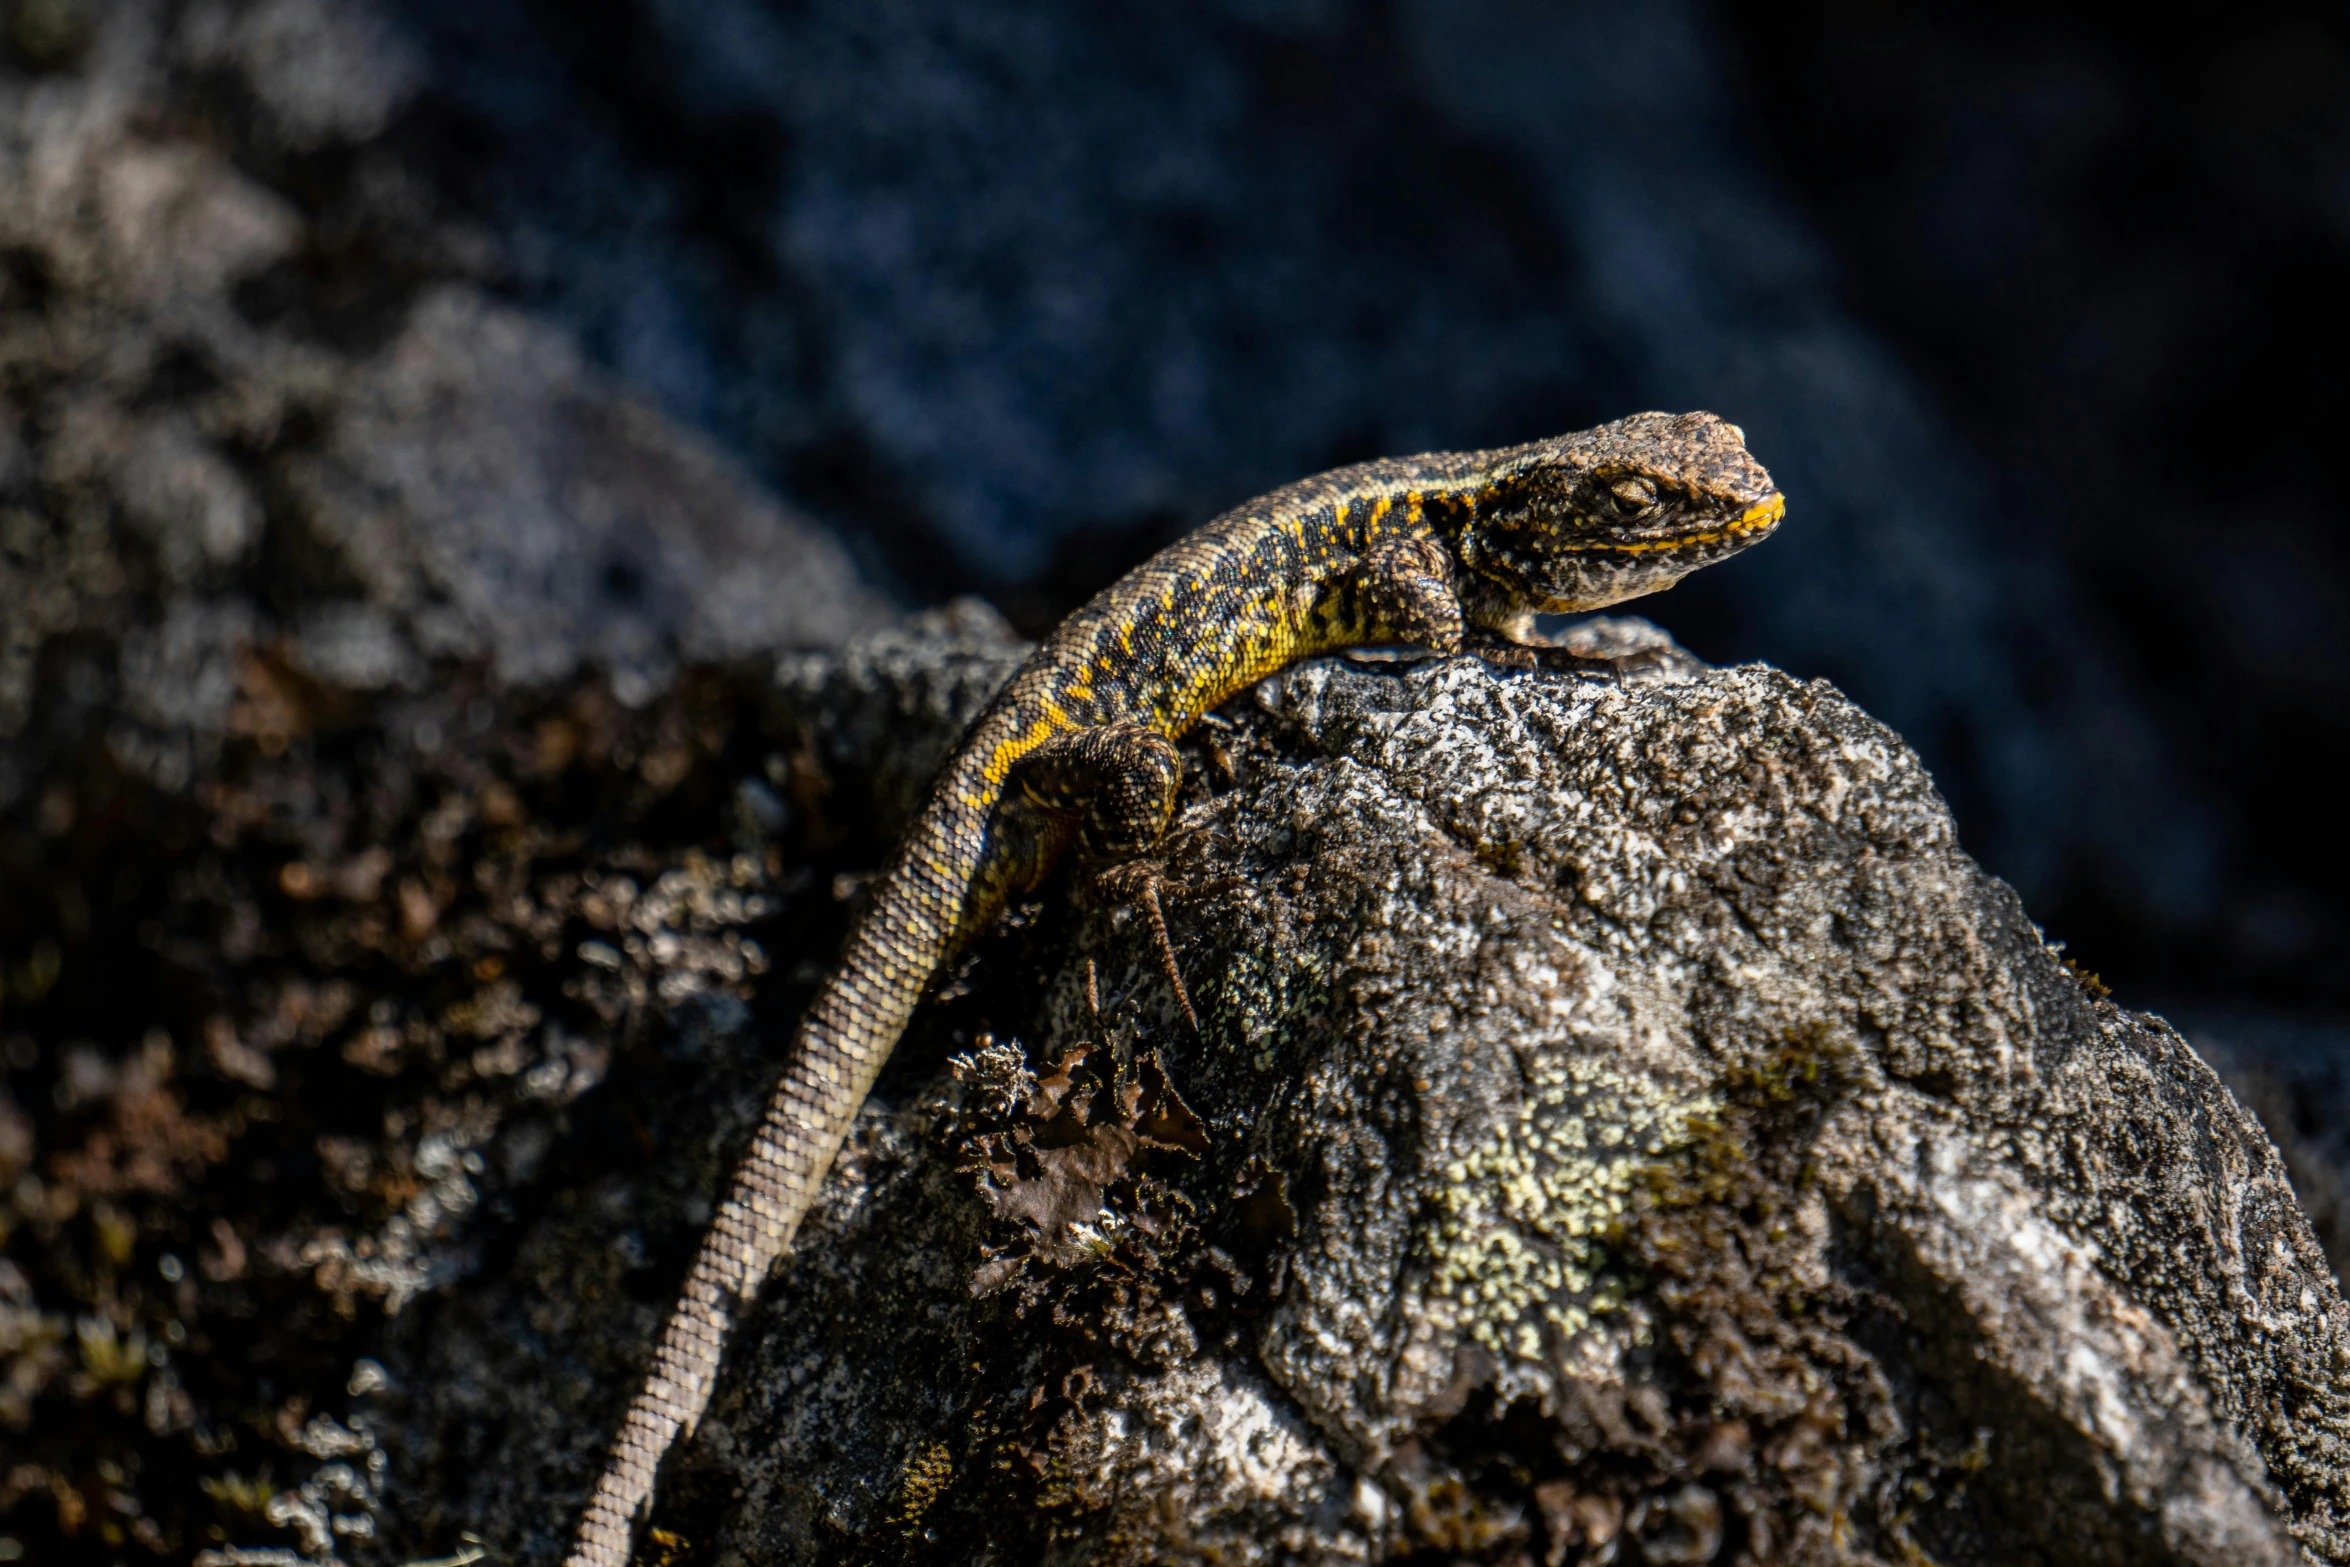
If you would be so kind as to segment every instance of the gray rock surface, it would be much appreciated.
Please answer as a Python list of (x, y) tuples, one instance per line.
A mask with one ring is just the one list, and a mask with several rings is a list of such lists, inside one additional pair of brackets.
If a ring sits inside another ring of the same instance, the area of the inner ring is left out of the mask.
[[(648, 700), (678, 664), (834, 644), (882, 616), (837, 541), (783, 510), (708, 446), (586, 366), (559, 332), (488, 295), (495, 248), (438, 209), (376, 138), (415, 84), (416, 61), (365, 7), (274, 0), (258, 5), (57, 4), (57, 72), (0, 60), (0, 495), (0, 810), (86, 739), (103, 738), (131, 771), (176, 789), (193, 777), (231, 724), (240, 664), (258, 650), (331, 690), (423, 690), (436, 663), (486, 663), (500, 682), (543, 685), (594, 669), (626, 700)], [(344, 158), (344, 176), (321, 198), (287, 161), (297, 156)]]
[[(2042, 942), (2010, 891), (1969, 862), (1914, 755), (1831, 689), (1760, 668), (1703, 672), (1622, 631), (1586, 639), (1637, 650), (1620, 681), (1494, 672), (1474, 662), (1306, 665), (1242, 700), (1195, 750), (1194, 793), (1163, 862), (1176, 947), (1204, 1026), (1189, 1032), (1131, 907), (1079, 877), (987, 945), (920, 1023), (853, 1139), (825, 1205), (734, 1354), (709, 1421), (672, 1465), (654, 1537), (689, 1560), (1447, 1560), (2247, 1563), (2350, 1559), (2350, 1318), (2268, 1140), (2174, 1030), (2101, 999)], [(614, 1171), (522, 1242), (514, 1270), (404, 1328), (411, 1482), (526, 1560), (548, 1556), (659, 1310), (655, 1290), (622, 1300), (618, 1228), (676, 1256), (757, 1096), (740, 1083), (694, 1141), (691, 1181)], [(905, 642), (786, 672), (781, 715), (936, 710), (935, 694), (1011, 648)]]
[(2242, 1103), (2256, 1114), (2283, 1156), (2297, 1195), (2340, 1278), (2350, 1266), (2350, 1030), (2257, 1012), (2198, 1010), (2177, 1019), (2198, 1052), (2220, 1071)]

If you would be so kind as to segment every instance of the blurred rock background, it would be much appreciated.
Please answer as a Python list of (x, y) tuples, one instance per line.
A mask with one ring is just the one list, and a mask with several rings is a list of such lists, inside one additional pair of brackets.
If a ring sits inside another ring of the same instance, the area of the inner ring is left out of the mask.
[[(695, 783), (759, 688), (743, 671), (782, 648), (828, 647), (906, 607), (977, 591), (1030, 633), (1214, 510), (1302, 472), (1387, 451), (1510, 442), (1643, 407), (1709, 407), (1742, 423), (1792, 499), (1777, 540), (1646, 608), (1703, 656), (1830, 677), (1919, 747), (1978, 855), (2126, 1002), (2174, 1015), (2275, 1129), (2339, 1266), (2350, 1120), (2350, 844), (2336, 803), (2350, 748), (2350, 544), (2336, 454), (2350, 245), (2350, 24), (2334, 7), (2255, 3), (2115, 21), (2087, 5), (1263, 0), (1109, 8), (1046, 0), (978, 8), (894, 0), (0, 0), (0, 1054), (0, 1183), (16, 1182), (11, 1259), (71, 1229), (88, 1274), (1, 1273), (1, 1420), (31, 1407), (53, 1362), (174, 1431), (174, 1394), (55, 1313), (60, 1298), (112, 1299), (109, 1203), (184, 1204), (201, 1171), (379, 1126), (375, 1057), (345, 1055), (333, 1091), (271, 1064), (272, 1041), (341, 1038), (371, 1003), (272, 990), (280, 1036), (207, 1035), (296, 906), (382, 907), (404, 962), (482, 986), (481, 950), (433, 947), (471, 893), (428, 856), (555, 803), (496, 790), (551, 778), (603, 828), (682, 846), (777, 803)], [(266, 1133), (166, 1088), (190, 1062), (309, 1116)]]

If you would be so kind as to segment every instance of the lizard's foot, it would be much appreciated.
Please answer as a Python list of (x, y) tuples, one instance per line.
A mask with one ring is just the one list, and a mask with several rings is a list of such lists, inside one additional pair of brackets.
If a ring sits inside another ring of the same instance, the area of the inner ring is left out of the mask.
[(1182, 762), (1173, 743), (1144, 723), (1129, 720), (1065, 731), (1015, 762), (1005, 781), (1005, 796), (1030, 812), (1076, 818), (1081, 851), (1100, 860), (1120, 860), (1150, 851), (1159, 842), (1173, 816), (1181, 786)]
[(1194, 1031), (1199, 1031), (1199, 1021), (1181, 974), (1165, 920), (1159, 891), (1167, 881), (1158, 863), (1138, 858), (1106, 869), (1097, 876), (1097, 885), (1110, 896), (1134, 901), (1143, 909), (1152, 929), (1163, 972), (1183, 1012)]
[(1550, 642), (1520, 642), (1483, 627), (1472, 627), (1463, 638), (1463, 650), (1493, 667), (1517, 671), (1545, 670), (1620, 683), (1622, 674), (1615, 659), (1598, 657)]
[(1464, 634), (1461, 650), (1494, 667), (1528, 672), (1539, 666), (1537, 647), (1512, 640), (1486, 628), (1472, 626)]

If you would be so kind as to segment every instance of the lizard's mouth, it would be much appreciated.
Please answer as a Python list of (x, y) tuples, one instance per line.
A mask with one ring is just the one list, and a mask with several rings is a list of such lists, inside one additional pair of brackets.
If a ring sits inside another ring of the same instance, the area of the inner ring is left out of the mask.
[(1681, 543), (1693, 547), (1736, 541), (1742, 544), (1754, 542), (1774, 529), (1783, 518), (1785, 511), (1784, 495), (1774, 492), (1720, 525), (1685, 537)]
[[(1651, 537), (1619, 538), (1594, 542), (1580, 547), (1602, 555), (1678, 555), (1708, 552), (1726, 544), (1732, 551), (1743, 548), (1768, 535), (1782, 519), (1786, 508), (1783, 494), (1775, 492), (1733, 517), (1706, 527), (1657, 532)], [(1707, 559), (1720, 557), (1709, 553)]]

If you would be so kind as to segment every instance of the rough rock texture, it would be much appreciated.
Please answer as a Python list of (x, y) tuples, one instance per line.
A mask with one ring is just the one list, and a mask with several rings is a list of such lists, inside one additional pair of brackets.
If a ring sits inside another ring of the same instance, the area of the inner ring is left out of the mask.
[[(1133, 911), (1078, 877), (987, 947), (921, 1022), (860, 1126), (827, 1202), (732, 1361), (709, 1421), (672, 1466), (653, 1540), (669, 1560), (1493, 1560), (2236, 1563), (2350, 1559), (2350, 1319), (2267, 1139), (2172, 1029), (2099, 999), (1954, 843), (1948, 815), (1906, 747), (1827, 688), (1759, 668), (1702, 673), (1649, 647), (1619, 683), (1493, 672), (1474, 662), (1305, 666), (1239, 703), (1194, 751), (1200, 777), (1165, 862), (1177, 948), (1205, 1026), (1185, 1028)], [(748, 1126), (755, 1082), (690, 1112), (692, 1180), (605, 1169), (520, 1241), (514, 1265), (405, 1320), (390, 1365), (409, 1391), (404, 1448), (443, 1540), (460, 1520), (529, 1560), (547, 1557), (660, 1307), (631, 1251), (681, 1264), (724, 1145)], [(821, 720), (893, 705), (916, 719), (1007, 652), (896, 640), (843, 661), (787, 668), (778, 711)], [(699, 1088), (724, 1042), (688, 1029)]]
[[(982, 947), (916, 1020), (795, 1259), (737, 1349), (711, 1419), (671, 1466), (648, 1559), (1770, 1561), (2192, 1561), (2345, 1560), (2341, 1303), (2272, 1148), (2174, 1032), (2097, 999), (1953, 843), (1948, 817), (1907, 749), (1829, 690), (1762, 669), (1709, 673), (1638, 623), (1610, 622), (1571, 640), (1618, 663), (1614, 682), (1450, 663), (1314, 663), (1240, 700), (1201, 732), (1165, 895), (1203, 1031), (1181, 1025), (1142, 924), (1116, 888), (1072, 871)], [(51, 789), (34, 823), (58, 889), (129, 882), (144, 924), (109, 921), (7, 970), (0, 1416), (12, 1433), (0, 1532), (40, 1561), (409, 1562), (482, 1543), (525, 1562), (553, 1560), (783, 1038), (928, 766), (1022, 649), (968, 605), (819, 654), (695, 675), (633, 711), (592, 680), (533, 695), (459, 668), (443, 696), (466, 740), (419, 748), (409, 697), (351, 692), (332, 726), (289, 698), (278, 739), (231, 734), (198, 802), (152, 795), (145, 829)]]
[[(486, 295), (495, 248), (440, 213), (393, 149), (369, 144), (413, 85), (414, 62), (362, 9), (298, 0), (264, 5), (14, 7), (15, 57), (0, 57), (0, 500), (0, 806), (10, 807), (101, 730), (119, 764), (170, 789), (184, 788), (235, 718), (242, 659), (261, 649), (294, 679), (341, 691), (425, 691), (437, 660), (486, 664), (500, 681), (541, 684), (593, 667), (628, 701), (648, 700), (686, 660), (835, 644), (880, 614), (836, 543), (780, 509), (704, 445), (588, 369), (559, 333)], [(61, 19), (46, 75), (23, 70), (23, 32), (37, 12)]]
[(2258, 1116), (2284, 1158), (2296, 1192), (2340, 1279), (2350, 1267), (2350, 1030), (2245, 1013), (2199, 1012), (2179, 1020), (2198, 1052), (2218, 1069), (2241, 1101)]
[[(770, 906), (763, 834), (790, 810), (728, 746), (755, 733), (771, 659), (878, 623), (882, 608), (834, 542), (778, 506), (712, 450), (582, 363), (559, 332), (494, 298), (496, 247), (443, 212), (383, 134), (414, 86), (416, 61), (360, 7), (321, 1), (0, 0), (0, 1561), (180, 1560), (243, 1540), (324, 1557), (367, 1553), (387, 1466), (365, 1417), (384, 1317), (461, 1276), (483, 1227), (480, 1144), (527, 1169), (560, 1109), (627, 1054), (629, 1009), (745, 990), (766, 959), (738, 929)], [(540, 977), (545, 942), (568, 954), (590, 934), (611, 937), (612, 966)]]

